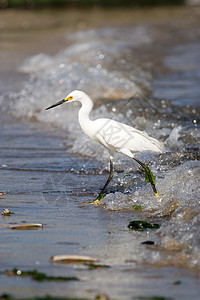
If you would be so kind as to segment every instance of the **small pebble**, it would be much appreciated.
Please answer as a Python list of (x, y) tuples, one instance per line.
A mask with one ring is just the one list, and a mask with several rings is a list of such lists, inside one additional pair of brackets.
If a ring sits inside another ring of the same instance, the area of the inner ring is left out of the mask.
[(53, 262), (66, 263), (79, 263), (94, 262), (98, 262), (98, 259), (93, 257), (88, 256), (76, 255), (54, 255), (56, 256), (52, 256), (50, 260)]
[(3, 209), (2, 211), (2, 215), (5, 216), (10, 216), (11, 213), (9, 209), (5, 208), (7, 209)]
[(146, 241), (145, 241), (140, 244), (149, 245), (154, 245), (155, 244), (154, 241), (148, 241), (150, 240)]
[(43, 228), (43, 224), (37, 223), (33, 223), (29, 224), (23, 224), (10, 226), (10, 229), (17, 230), (32, 230), (41, 229)]

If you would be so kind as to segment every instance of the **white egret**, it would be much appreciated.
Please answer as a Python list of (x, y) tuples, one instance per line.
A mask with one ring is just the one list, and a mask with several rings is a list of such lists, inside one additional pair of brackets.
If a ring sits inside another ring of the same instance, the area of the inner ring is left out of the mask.
[(114, 152), (124, 154), (132, 158), (138, 163), (139, 163), (145, 172), (146, 181), (151, 183), (151, 185), (156, 196), (159, 197), (155, 185), (155, 178), (150, 170), (146, 164), (140, 161), (136, 158), (134, 156), (135, 153), (145, 151), (161, 152), (162, 145), (159, 141), (154, 138), (150, 137), (147, 133), (140, 131), (132, 127), (116, 121), (111, 119), (103, 118), (95, 120), (90, 120), (89, 115), (93, 106), (93, 102), (87, 94), (81, 91), (76, 90), (71, 92), (67, 97), (55, 104), (45, 109), (47, 110), (67, 102), (72, 102), (79, 101), (82, 105), (79, 111), (78, 116), (79, 123), (84, 133), (88, 135), (91, 139), (99, 143), (108, 149), (110, 157), (110, 173), (108, 178), (103, 188), (95, 201), (91, 203), (95, 203), (103, 198), (104, 192), (107, 187), (113, 176), (113, 160)]

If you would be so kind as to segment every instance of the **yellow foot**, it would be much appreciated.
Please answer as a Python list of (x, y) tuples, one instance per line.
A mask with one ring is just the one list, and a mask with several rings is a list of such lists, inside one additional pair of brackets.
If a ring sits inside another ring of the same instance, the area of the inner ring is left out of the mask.
[(86, 202), (82, 204), (88, 205), (92, 205), (93, 204), (98, 205), (100, 200), (98, 199), (95, 200), (91, 202)]
[(93, 200), (95, 201), (89, 202), (83, 203), (87, 205), (93, 204), (98, 205), (100, 200), (103, 198), (104, 198), (104, 197), (103, 193), (100, 193), (97, 198), (98, 199)]
[(161, 196), (157, 193), (159, 192), (155, 193), (156, 198), (157, 197), (159, 197)]

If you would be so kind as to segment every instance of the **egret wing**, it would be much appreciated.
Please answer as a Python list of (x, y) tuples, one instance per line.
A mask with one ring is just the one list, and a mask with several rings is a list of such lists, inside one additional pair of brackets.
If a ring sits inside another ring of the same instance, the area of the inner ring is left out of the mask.
[(120, 153), (120, 149), (128, 149), (134, 153), (142, 151), (146, 151), (149, 150), (159, 152), (162, 146), (160, 142), (153, 138), (152, 138), (146, 133), (136, 129), (130, 126), (113, 120), (107, 119), (101, 119), (101, 126), (98, 131), (99, 141), (105, 146), (109, 149)]

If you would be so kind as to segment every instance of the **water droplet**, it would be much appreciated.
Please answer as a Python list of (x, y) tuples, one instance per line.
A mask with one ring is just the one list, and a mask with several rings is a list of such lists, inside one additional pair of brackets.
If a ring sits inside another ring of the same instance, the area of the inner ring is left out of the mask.
[(104, 59), (104, 55), (102, 54), (100, 54), (99, 57), (99, 59)]
[(17, 272), (17, 275), (21, 275), (22, 273), (22, 271), (21, 270), (17, 270), (16, 274)]
[(64, 62), (63, 64), (62, 62), (59, 66), (59, 68), (64, 68), (65, 66)]

